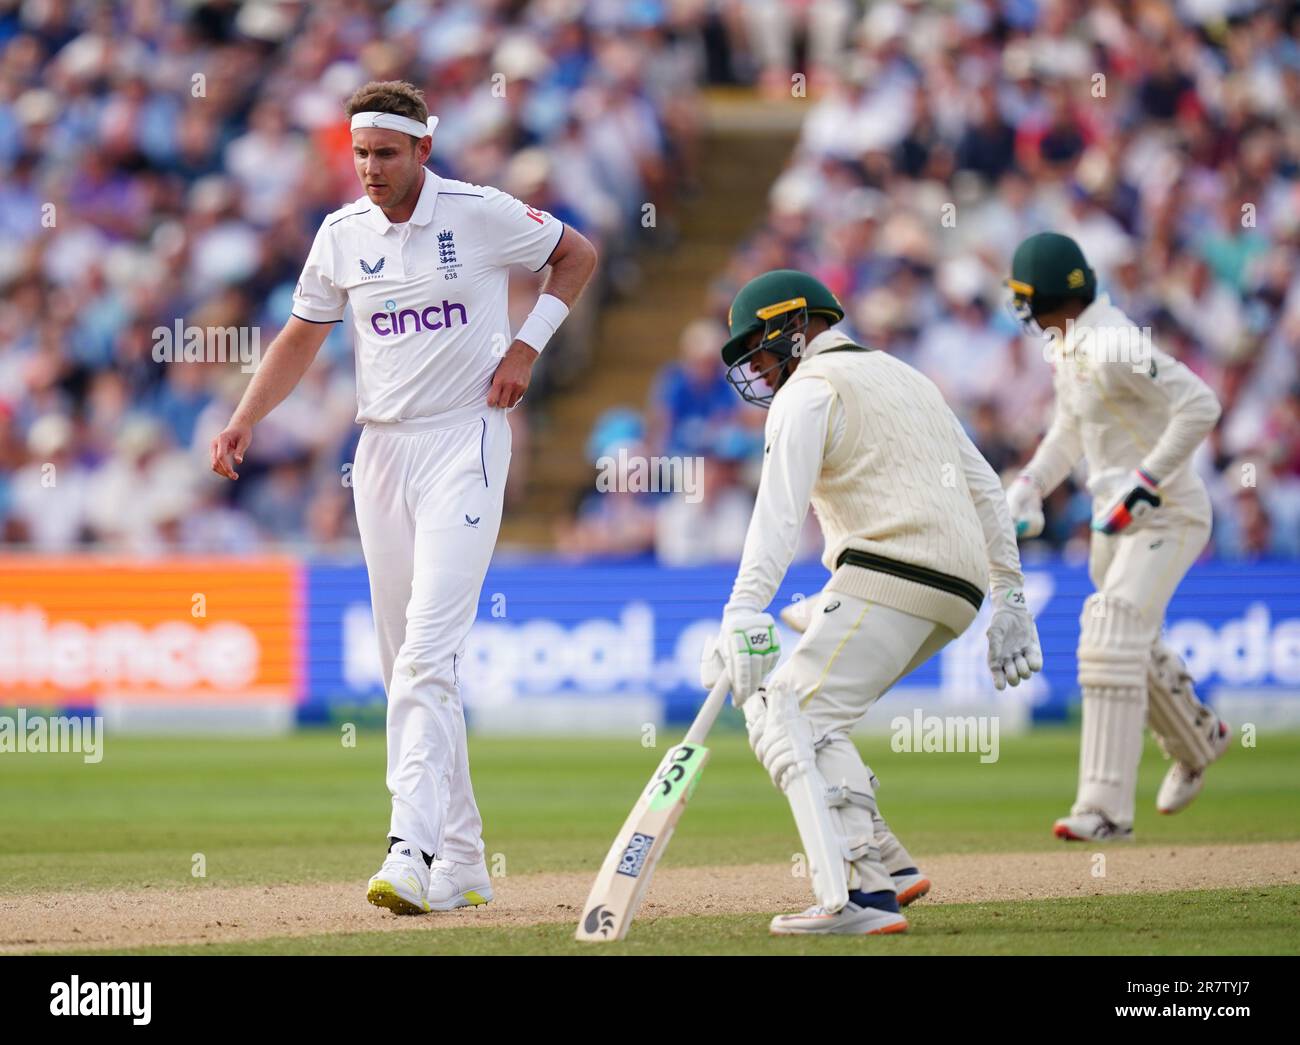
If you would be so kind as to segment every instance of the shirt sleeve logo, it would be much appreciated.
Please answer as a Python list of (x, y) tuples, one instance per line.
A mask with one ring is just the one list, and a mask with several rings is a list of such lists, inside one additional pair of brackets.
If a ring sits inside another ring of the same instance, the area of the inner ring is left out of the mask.
[(545, 213), (530, 206), (525, 207), (527, 217), (539, 224), (545, 224)]

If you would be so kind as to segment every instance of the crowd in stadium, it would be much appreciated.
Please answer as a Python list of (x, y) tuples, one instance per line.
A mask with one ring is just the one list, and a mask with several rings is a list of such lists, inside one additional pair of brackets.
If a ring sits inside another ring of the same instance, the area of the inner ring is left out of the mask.
[[(932, 6), (880, 3), (854, 23), (842, 48), (828, 47), (824, 27), (806, 25), (814, 95), (796, 152), (770, 194), (770, 211), (714, 288), (710, 320), (722, 321), (733, 293), (749, 278), (774, 267), (802, 268), (822, 278), (847, 307), (846, 327), (860, 342), (896, 353), (935, 379), (989, 462), (1008, 479), (1028, 460), (1050, 417), (1051, 370), (1043, 347), (1004, 308), (1011, 252), (1024, 237), (1046, 228), (1078, 239), (1111, 299), (1151, 333), (1152, 341), (1206, 379), (1223, 403), (1222, 421), (1194, 460), (1216, 507), (1212, 552), (1229, 559), (1300, 555), (1300, 50), (1300, 23), (1285, 25), (1272, 5), (1196, 4), (1199, 20), (1180, 18), (1174, 4), (1091, 5), (1086, 16), (1064, 3), (969, 3), (946, 15)], [(684, 338), (681, 360), (666, 368), (647, 412), (667, 420), (637, 437), (653, 453), (711, 452), (723, 477), (714, 509), (698, 507), (696, 521), (747, 519), (742, 494), (756, 478), (751, 410), (730, 396), (721, 372), (702, 364), (725, 336), (696, 326)], [(681, 505), (656, 509), (647, 495), (642, 510), (661, 519), (657, 528), (630, 525), (631, 508), (588, 497), (590, 547), (607, 547), (598, 535), (605, 515), (630, 549), (651, 544), (676, 562), (714, 556), (707, 540), (682, 548)], [(1070, 481), (1048, 501), (1049, 529), (1025, 556), (1052, 549), (1086, 556), (1091, 506), (1082, 483)], [(769, 95), (788, 91), (799, 24), (791, 18), (788, 36), (765, 40), (760, 85)], [(840, 26), (846, 3), (818, 6), (818, 17)], [(743, 533), (716, 555), (738, 556)], [(736, 468), (737, 447), (749, 452)]]
[[(1030, 454), (1048, 419), (1052, 370), (1002, 304), (1011, 250), (1028, 233), (1052, 227), (1078, 238), (1111, 298), (1218, 392), (1224, 417), (1195, 462), (1214, 494), (1216, 555), (1234, 558), (1300, 555), (1300, 26), (1276, 5), (1223, 1), (1073, 4), (1043, 0), (974, 0), (959, 5), (831, 0), (694, 0), (276, 4), (142, 0), (113, 5), (56, 0), (0, 1), (0, 540), (58, 553), (89, 544), (135, 553), (245, 551), (270, 544), (348, 541), (355, 533), (347, 475), (357, 434), (350, 340), (338, 326), (302, 385), (259, 429), (240, 484), (205, 475), (206, 449), (248, 379), (240, 365), (155, 360), (157, 327), (255, 327), (264, 347), (287, 316), (295, 279), (322, 216), (358, 195), (342, 101), (368, 79), (411, 79), (440, 118), (431, 166), (443, 175), (502, 188), (581, 229), (602, 252), (601, 279), (542, 358), (528, 405), (582, 376), (597, 308), (636, 279), (635, 232), (644, 202), (655, 202), (671, 228), (701, 135), (696, 92), (712, 81), (738, 81), (781, 103), (808, 106), (799, 141), (762, 217), (711, 291), (709, 312), (688, 325), (643, 409), (611, 412), (590, 435), (591, 459), (616, 450), (707, 458), (699, 499), (633, 493), (587, 497), (560, 542), (572, 554), (658, 555), (682, 563), (737, 557), (761, 457), (761, 415), (727, 387), (716, 355), (731, 294), (768, 267), (803, 267), (827, 283), (846, 306), (848, 331), (864, 343), (896, 353), (935, 379), (993, 466), (1008, 477)], [(1081, 487), (1069, 483), (1052, 498), (1043, 548), (1078, 554), (1086, 544), (1089, 508)], [(515, 279), (516, 326), (538, 293), (536, 281)], [(807, 98), (788, 97), (806, 73)]]

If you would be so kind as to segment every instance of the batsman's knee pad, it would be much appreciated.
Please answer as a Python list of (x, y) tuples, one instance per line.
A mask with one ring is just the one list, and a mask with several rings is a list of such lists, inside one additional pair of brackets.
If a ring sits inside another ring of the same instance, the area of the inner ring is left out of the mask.
[(866, 792), (856, 791), (846, 785), (827, 787), (827, 805), (838, 817), (844, 856), (849, 863), (865, 860), (878, 863), (881, 859), (879, 848), (875, 842), (874, 831), (852, 830), (853, 819), (844, 814), (861, 809), (866, 815), (868, 824), (873, 825), (878, 812), (874, 797)]
[(1180, 655), (1158, 639), (1151, 647), (1147, 674), (1148, 690), (1147, 721), (1165, 753), (1197, 772), (1214, 761), (1213, 739), (1218, 728), (1218, 718), (1212, 710), (1200, 702), (1195, 692), (1192, 679)]
[[(881, 861), (887, 871), (892, 872), (916, 866), (916, 861), (897, 838), (887, 821), (877, 808), (872, 814), (872, 819), (874, 842), (879, 852)], [(878, 779), (870, 767), (865, 766), (873, 797), (878, 796), (880, 787)]]
[(1124, 600), (1096, 592), (1085, 601), (1080, 618), (1080, 634), (1077, 651), (1078, 679), (1081, 689), (1141, 689), (1145, 687), (1152, 628), (1136, 607)]

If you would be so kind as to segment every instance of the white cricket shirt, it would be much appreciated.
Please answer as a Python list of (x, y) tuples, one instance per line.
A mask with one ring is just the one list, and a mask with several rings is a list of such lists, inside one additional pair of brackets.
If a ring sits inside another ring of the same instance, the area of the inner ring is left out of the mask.
[(292, 313), (300, 319), (318, 323), (340, 322), (351, 304), (355, 346), (358, 422), (387, 422), (428, 418), (485, 403), (492, 376), (512, 338), (507, 311), (508, 269), (517, 263), (536, 271), (545, 266), (563, 234), (563, 223), (496, 189), (442, 178), (425, 168), (422, 191), (410, 221), (394, 225), (366, 195), (327, 216), (318, 231), (295, 291)]

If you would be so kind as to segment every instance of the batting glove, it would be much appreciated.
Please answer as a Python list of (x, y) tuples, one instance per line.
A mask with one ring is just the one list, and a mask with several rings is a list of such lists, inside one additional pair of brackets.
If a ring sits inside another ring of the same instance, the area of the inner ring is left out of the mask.
[(1008, 591), (998, 600), (987, 635), (989, 645), (988, 662), (995, 688), (1001, 692), (1008, 683), (1014, 687), (1043, 668), (1043, 658), (1035, 623), (1027, 608), (1023, 591), (1015, 589)]
[(742, 610), (725, 610), (721, 629), (717, 635), (706, 643), (701, 660), (701, 685), (710, 690), (724, 670), (729, 674), (733, 703), (738, 708), (759, 688), (767, 674), (776, 666), (781, 651), (772, 616), (768, 613)]
[(1151, 521), (1154, 514), (1161, 504), (1161, 498), (1157, 491), (1157, 481), (1140, 468), (1134, 470), (1130, 478), (1101, 510), (1093, 515), (1092, 529), (1107, 535), (1136, 531)]
[(1045, 523), (1041, 489), (1037, 481), (1027, 473), (1020, 473), (1007, 492), (1007, 500), (1009, 511), (1015, 524), (1017, 537), (1032, 538), (1042, 533)]

